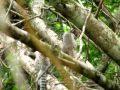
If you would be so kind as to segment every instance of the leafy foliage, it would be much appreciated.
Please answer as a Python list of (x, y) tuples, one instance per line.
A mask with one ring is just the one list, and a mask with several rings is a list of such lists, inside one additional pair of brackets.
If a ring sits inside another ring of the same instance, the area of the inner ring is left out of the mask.
[(15, 85), (15, 82), (14, 84), (13, 78), (9, 69), (8, 69), (2, 65), (0, 65), (0, 77), (1, 77), (3, 82), (2, 82), (4, 87), (3, 88), (2, 90), (18, 90)]

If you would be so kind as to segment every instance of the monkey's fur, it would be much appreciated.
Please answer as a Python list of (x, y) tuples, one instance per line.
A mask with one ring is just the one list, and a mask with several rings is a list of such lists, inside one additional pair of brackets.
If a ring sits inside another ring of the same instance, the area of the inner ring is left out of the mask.
[[(76, 57), (76, 53), (75, 49), (77, 45), (76, 44), (74, 37), (74, 34), (69, 32), (67, 32), (63, 34), (63, 44), (62, 51), (67, 54), (73, 57), (74, 59)], [(77, 74), (77, 73), (70, 69), (66, 67), (66, 69), (70, 74), (71, 78), (74, 79), (73, 90), (74, 90), (74, 86), (77, 85), (78, 85), (78, 83), (75, 79), (74, 76), (77, 76), (75, 77), (79, 76), (81, 76)]]
[(69, 55), (72, 55), (70, 56), (75, 57), (75, 53), (76, 43), (75, 44), (74, 34), (70, 33), (71, 32), (67, 32), (63, 34), (63, 44), (62, 51)]
[(36, 79), (38, 82), (38, 90), (47, 90), (46, 87), (46, 86), (47, 80), (46, 82), (47, 73), (45, 71), (48, 67), (50, 64), (49, 60), (47, 59), (49, 58), (44, 57), (42, 54), (37, 51), (35, 53), (36, 58), (35, 59), (35, 68), (38, 73), (37, 79)]

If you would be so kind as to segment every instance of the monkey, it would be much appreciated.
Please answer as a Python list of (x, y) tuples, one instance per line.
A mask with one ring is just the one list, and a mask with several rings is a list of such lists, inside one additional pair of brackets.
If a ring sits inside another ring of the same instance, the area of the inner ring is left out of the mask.
[(42, 54), (37, 51), (35, 53), (35, 58), (36, 56), (35, 61), (35, 68), (38, 73), (38, 75), (36, 81), (38, 82), (38, 86), (37, 90), (47, 90), (46, 83), (48, 82), (46, 81), (47, 73), (46, 71), (50, 65), (50, 63), (48, 59), (49, 58), (44, 57)]
[[(84, 62), (83, 59), (82, 55), (81, 55), (83, 44), (82, 40), (80, 40), (80, 44), (81, 44), (79, 49), (81, 50), (77, 53), (75, 50), (75, 49), (77, 46), (75, 40), (75, 38), (73, 37), (75, 37), (73, 33), (67, 32), (63, 34), (63, 44), (62, 51), (67, 54), (71, 56), (76, 59), (81, 61)], [(87, 60), (85, 63), (89, 68), (94, 69), (94, 66)], [(76, 73), (72, 71), (73, 74), (76, 75)], [(71, 71), (70, 70), (70, 72), (71, 72)]]
[(73, 37), (75, 37), (73, 33), (67, 32), (66, 31), (63, 35), (63, 44), (62, 51), (67, 54), (73, 57), (75, 57), (75, 49), (77, 45), (76, 46), (75, 38)]
[[(75, 37), (73, 33), (69, 32), (65, 32), (63, 35), (63, 42), (62, 51), (67, 54), (73, 57), (73, 58), (77, 58), (76, 57), (77, 52), (75, 50), (77, 46), (76, 42), (75, 41)], [(77, 73), (70, 69), (66, 67), (65, 66), (66, 71), (68, 71), (71, 77), (74, 81), (73, 88), (74, 88), (75, 85), (79, 83), (75, 80), (75, 75), (77, 78), (81, 75), (78, 75)], [(75, 89), (73, 89), (73, 90), (74, 90)]]

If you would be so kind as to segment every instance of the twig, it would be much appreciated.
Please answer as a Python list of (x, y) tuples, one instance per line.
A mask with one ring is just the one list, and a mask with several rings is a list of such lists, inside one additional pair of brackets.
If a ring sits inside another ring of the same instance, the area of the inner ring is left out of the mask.
[(8, 69), (10, 69), (10, 67), (5, 64), (0, 57), (0, 63), (1, 61), (2, 65)]
[(25, 21), (25, 19), (21, 20), (19, 22), (11, 24), (15, 26)]
[(11, 2), (9, 6), (8, 10), (5, 16), (5, 21), (7, 17), (12, 6), (14, 0), (11, 0)]
[(40, 16), (41, 15), (38, 15), (34, 16), (28, 19), (24, 19), (16, 23), (12, 24), (13, 25), (15, 26), (26, 21), (28, 21)]
[(95, 18), (97, 18), (101, 8), (102, 8), (102, 5), (104, 0), (101, 0), (99, 4), (98, 8), (95, 14)]
[(1, 56), (3, 55), (4, 51), (8, 49), (10, 46), (9, 46), (1, 50), (0, 51), (0, 61), (3, 65), (5, 67), (9, 69), (10, 69), (9, 66), (8, 66), (2, 61)]
[(85, 30), (87, 23), (89, 17), (91, 13), (91, 9), (90, 9), (88, 14), (85, 20), (84, 25), (83, 25), (81, 34), (79, 38), (80, 40), (80, 49), (78, 53), (78, 56), (75, 58), (78, 59), (79, 58), (82, 50), (81, 44), (82, 46), (82, 38), (85, 32)]
[(21, 14), (13, 10), (10, 10), (10, 12), (11, 12), (19, 16), (19, 17), (23, 17)]
[(91, 10), (89, 10), (89, 12), (85, 20), (84, 24), (82, 28), (82, 32), (80, 36), (80, 38), (81, 40), (84, 34), (87, 23), (87, 21), (91, 13)]

